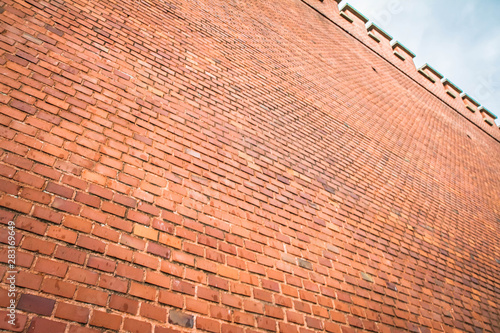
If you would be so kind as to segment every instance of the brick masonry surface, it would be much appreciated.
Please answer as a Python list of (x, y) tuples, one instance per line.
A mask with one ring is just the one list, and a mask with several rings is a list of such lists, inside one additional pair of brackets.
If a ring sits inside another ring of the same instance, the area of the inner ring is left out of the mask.
[[(461, 102), (418, 73), (416, 69), (383, 49), (361, 29), (339, 15), (334, 1), (266, 0), (52, 0), (38, 1), (0, 0), (0, 202), (1, 240), (0, 329), (19, 332), (235, 332), (499, 332), (500, 212), (500, 129), (483, 122), (480, 113), (467, 111)], [(7, 222), (16, 222), (16, 324), (8, 324)]]

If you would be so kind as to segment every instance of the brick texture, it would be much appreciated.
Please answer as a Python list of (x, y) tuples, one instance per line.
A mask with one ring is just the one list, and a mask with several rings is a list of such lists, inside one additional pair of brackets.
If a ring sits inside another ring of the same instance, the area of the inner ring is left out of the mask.
[[(389, 45), (377, 44), (353, 15), (354, 24), (340, 15), (334, 0), (233, 0), (165, 1), (7, 0), (0, 2), (0, 252), (1, 329), (19, 332), (286, 332), (499, 332), (500, 204), (500, 129), (484, 120), (488, 114), (466, 108), (462, 98), (448, 95), (440, 82), (433, 82), (415, 69), (411, 57), (397, 58)], [(17, 322), (11, 328), (7, 321), (7, 222), (16, 224)]]

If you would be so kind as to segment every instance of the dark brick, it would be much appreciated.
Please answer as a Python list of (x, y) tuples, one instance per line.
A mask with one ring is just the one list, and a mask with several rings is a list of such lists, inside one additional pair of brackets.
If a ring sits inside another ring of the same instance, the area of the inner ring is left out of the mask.
[(306, 269), (310, 270), (314, 269), (313, 268), (312, 264), (308, 261), (304, 259), (300, 258), (298, 258), (297, 261), (299, 266)]
[(169, 311), (168, 322), (171, 324), (177, 325), (188, 328), (193, 328), (194, 322), (194, 316), (175, 310), (171, 310)]
[(48, 316), (52, 313), (55, 304), (55, 300), (50, 299), (34, 295), (26, 294), (22, 294), (17, 305), (17, 309), (38, 314)]

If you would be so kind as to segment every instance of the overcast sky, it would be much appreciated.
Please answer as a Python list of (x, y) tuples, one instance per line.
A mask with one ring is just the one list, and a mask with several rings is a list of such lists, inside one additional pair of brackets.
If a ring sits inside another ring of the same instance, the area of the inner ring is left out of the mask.
[[(401, 43), (416, 54), (415, 63), (418, 68), (426, 62), (494, 114), (500, 118), (500, 0), (348, 0), (351, 5)], [(497, 124), (500, 124), (500, 119), (496, 119)], [(341, 9), (346, 1), (340, 4)]]

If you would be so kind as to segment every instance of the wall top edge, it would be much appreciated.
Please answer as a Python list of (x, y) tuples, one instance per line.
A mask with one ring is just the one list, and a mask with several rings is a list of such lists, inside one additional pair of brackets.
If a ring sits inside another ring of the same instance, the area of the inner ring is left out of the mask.
[(462, 99), (466, 99), (468, 100), (477, 107), (479, 107), (481, 104), (478, 102), (476, 100), (466, 93), (464, 93), (462, 97)]
[(452, 87), (454, 89), (460, 93), (463, 93), (463, 90), (461, 89), (456, 85), (448, 79), (446, 79), (442, 81), (443, 85), (448, 85)]
[(354, 15), (366, 24), (366, 23), (370, 20), (367, 18), (357, 10), (348, 3), (346, 3), (340, 11), (343, 12), (347, 11), (347, 10), (354, 14)]
[(496, 120), (497, 118), (497, 116), (492, 113), (487, 109), (483, 106), (481, 106), (480, 108), (479, 106), (479, 111), (482, 112), (486, 113), (487, 114), (491, 117)]
[(418, 69), (424, 70), (428, 70), (433, 74), (441, 80), (445, 77), (439, 72), (427, 63)]
[(394, 49), (397, 47), (398, 47), (414, 58), (416, 55), (402, 44), (398, 41), (396, 41), (392, 46), (393, 50)]
[(372, 21), (371, 23), (367, 29), (369, 31), (374, 30), (381, 34), (383, 36), (390, 41), (393, 40), (393, 37), (386, 32), (374, 23)]

